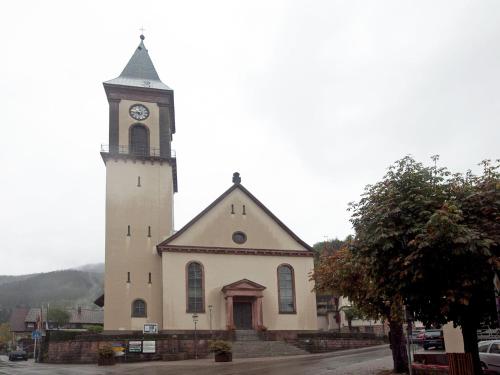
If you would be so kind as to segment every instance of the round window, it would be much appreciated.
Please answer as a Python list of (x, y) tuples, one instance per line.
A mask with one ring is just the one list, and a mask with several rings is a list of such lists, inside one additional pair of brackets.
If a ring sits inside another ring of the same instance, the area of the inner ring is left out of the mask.
[(247, 238), (246, 234), (240, 231), (238, 231), (233, 233), (232, 238), (233, 241), (238, 244), (242, 244), (246, 242)]

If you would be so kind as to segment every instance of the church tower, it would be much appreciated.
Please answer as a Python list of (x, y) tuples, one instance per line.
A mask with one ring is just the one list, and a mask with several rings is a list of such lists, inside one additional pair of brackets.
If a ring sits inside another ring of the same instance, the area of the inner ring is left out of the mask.
[(102, 148), (101, 153), (106, 169), (105, 299), (104, 330), (142, 330), (144, 323), (157, 323), (162, 330), (162, 272), (161, 259), (155, 246), (173, 233), (173, 196), (177, 189), (176, 160), (171, 149), (172, 136), (175, 132), (174, 105), (173, 91), (160, 80), (144, 44), (144, 35), (139, 45), (119, 77), (103, 83), (109, 105), (109, 145)]

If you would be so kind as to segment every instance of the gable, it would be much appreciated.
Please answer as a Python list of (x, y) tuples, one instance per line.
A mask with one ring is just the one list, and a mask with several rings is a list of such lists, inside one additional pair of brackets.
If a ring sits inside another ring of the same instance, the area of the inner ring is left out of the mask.
[[(210, 247), (239, 249), (259, 249), (288, 250), (310, 252), (310, 247), (290, 230), (261, 203), (241, 185), (235, 184), (212, 204), (183, 228), (171, 237), (158, 246), (159, 250), (165, 247), (174, 246)], [(243, 232), (246, 236), (246, 241), (240, 245), (232, 240), (234, 232)]]

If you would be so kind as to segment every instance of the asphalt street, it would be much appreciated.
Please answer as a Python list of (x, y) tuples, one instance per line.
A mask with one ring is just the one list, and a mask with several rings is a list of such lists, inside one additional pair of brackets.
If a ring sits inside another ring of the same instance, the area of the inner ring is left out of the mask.
[(201, 372), (205, 375), (356, 375), (372, 375), (381, 370), (393, 368), (390, 349), (386, 345), (377, 347), (351, 350), (315, 355), (269, 358), (242, 359), (229, 363), (216, 363), (211, 359), (179, 361), (175, 362), (146, 362), (126, 364), (120, 364), (108, 367), (99, 367), (95, 365), (58, 365), (33, 363), (33, 361), (9, 362), (5, 356), (0, 356), (0, 374), (5, 375), (27, 374), (46, 375), (78, 375), (133, 374), (156, 375), (193, 375)]

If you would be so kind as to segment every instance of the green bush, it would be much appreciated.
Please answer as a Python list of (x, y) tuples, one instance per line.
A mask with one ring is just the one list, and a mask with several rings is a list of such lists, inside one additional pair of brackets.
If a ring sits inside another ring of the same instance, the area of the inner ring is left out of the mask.
[(215, 341), (210, 341), (209, 346), (209, 351), (217, 354), (224, 353), (230, 353), (232, 352), (232, 348), (230, 344), (230, 343), (227, 342), (222, 340), (213, 340)]
[(89, 333), (101, 333), (103, 331), (103, 327), (99, 325), (89, 325), (91, 326), (87, 326), (86, 328)]
[(108, 358), (113, 358), (114, 356), (114, 352), (112, 346), (109, 344), (105, 344), (98, 348), (98, 354), (99, 358), (103, 359)]

